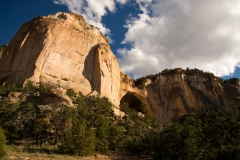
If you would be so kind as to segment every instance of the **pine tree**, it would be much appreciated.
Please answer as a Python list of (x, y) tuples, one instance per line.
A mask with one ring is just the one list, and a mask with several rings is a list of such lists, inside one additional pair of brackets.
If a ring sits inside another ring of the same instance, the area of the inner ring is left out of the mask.
[(83, 120), (83, 122), (74, 122), (72, 128), (66, 130), (65, 133), (64, 137), (64, 141), (60, 147), (63, 152), (72, 154), (77, 155), (84, 156), (93, 154), (95, 150), (96, 140), (95, 136), (95, 132), (93, 129), (89, 128), (87, 128), (86, 124)]

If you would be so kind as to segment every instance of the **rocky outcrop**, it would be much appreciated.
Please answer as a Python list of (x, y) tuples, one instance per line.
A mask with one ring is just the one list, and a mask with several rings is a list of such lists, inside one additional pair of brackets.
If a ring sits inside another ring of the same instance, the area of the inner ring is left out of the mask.
[(8, 47), (4, 51), (1, 59), (0, 60), (0, 77), (1, 83), (14, 83), (21, 86), (29, 80), (36, 82), (42, 81), (40, 82), (56, 84), (60, 83), (63, 88), (73, 88), (76, 92), (80, 91), (84, 94), (88, 94), (95, 90), (101, 95), (109, 97), (113, 103), (117, 105), (117, 101), (120, 83), (120, 74), (119, 65), (115, 56), (111, 51), (107, 40), (97, 28), (87, 24), (82, 17), (73, 13), (56, 13), (54, 15), (39, 17), (23, 25), (10, 42)]
[(121, 99), (124, 95), (128, 94), (132, 94), (139, 99), (142, 100), (146, 99), (145, 95), (143, 94), (143, 90), (140, 89), (136, 87), (133, 81), (130, 77), (131, 76), (126, 75), (121, 72), (121, 79), (120, 84), (119, 99)]
[(94, 50), (96, 46), (101, 43), (107, 43), (106, 39), (97, 28), (93, 27), (86, 23), (82, 17), (74, 14), (58, 13), (57, 14), (43, 17), (38, 17), (23, 25), (10, 42), (8, 47), (4, 50), (0, 64), (0, 79), (4, 80), (7, 83), (16, 83), (21, 86), (27, 80), (31, 80), (38, 83), (39, 81), (56, 83), (58, 80), (61, 81), (61, 85), (65, 87), (75, 88), (77, 91), (81, 91), (87, 93), (91, 92), (91, 85), (88, 79), (92, 79), (93, 67), (91, 67), (94, 62)]
[[(172, 71), (166, 70), (152, 79), (145, 78), (141, 83), (135, 85), (134, 81), (127, 75), (123, 74), (120, 70), (118, 60), (112, 52), (107, 40), (97, 28), (86, 23), (82, 16), (77, 15), (73, 13), (62, 13), (60, 12), (53, 15), (38, 17), (23, 25), (4, 50), (0, 59), (0, 83), (23, 85), (28, 81), (48, 83), (56, 86), (56, 90), (60, 88), (64, 90), (72, 88), (77, 92), (81, 91), (84, 95), (88, 94), (108, 97), (115, 107), (113, 109), (116, 115), (123, 116), (124, 114), (119, 110), (119, 106), (126, 102), (132, 107), (141, 112), (141, 101), (144, 101), (145, 105), (150, 113), (155, 116), (164, 121), (170, 121), (186, 114), (197, 114), (208, 108), (212, 110), (223, 110), (230, 113), (235, 112), (233, 107), (235, 97), (239, 95), (239, 81), (235, 79), (230, 80), (228, 85), (224, 85), (220, 83), (219, 79), (211, 74), (191, 74), (187, 73), (181, 69), (176, 69)], [(71, 101), (61, 93), (62, 98), (70, 105)], [(13, 95), (13, 101), (16, 100)]]
[(140, 107), (141, 103), (145, 103), (145, 108), (148, 112), (149, 114), (154, 115), (151, 108), (149, 104), (146, 100), (147, 97), (145, 96), (148, 94), (144, 94), (144, 90), (136, 87), (133, 81), (130, 77), (131, 76), (126, 75), (121, 72), (121, 79), (120, 84), (119, 97), (118, 97), (120, 105), (124, 103), (125, 102), (129, 104), (129, 107), (134, 108), (139, 112), (142, 112), (142, 109), (138, 107)]
[[(140, 94), (137, 88), (132, 87), (133, 83), (129, 76), (127, 82), (131, 82), (130, 84), (126, 83), (124, 79), (125, 75), (120, 72), (119, 64), (117, 59), (111, 50), (107, 40), (97, 28), (85, 22), (82, 16), (71, 13), (62, 13), (60, 12), (53, 15), (38, 17), (27, 23), (22, 26), (10, 42), (8, 46), (4, 51), (0, 60), (0, 83), (23, 85), (28, 81), (39, 82), (54, 84), (57, 86), (61, 85), (63, 89), (73, 88), (76, 92), (81, 91), (84, 95), (91, 94), (108, 97), (111, 102), (118, 108), (120, 104), (121, 99), (128, 91), (136, 95)], [(116, 110), (120, 115), (122, 113)], [(143, 95), (137, 96), (142, 97)]]
[(142, 89), (153, 112), (157, 117), (164, 121), (170, 121), (175, 120), (184, 115), (191, 115), (200, 114), (206, 110), (223, 111), (232, 114), (236, 111), (234, 105), (235, 97), (240, 96), (239, 88), (239, 83), (236, 79), (233, 83), (229, 84), (225, 84), (217, 77), (209, 73), (201, 74), (190, 75), (186, 73), (181, 69), (176, 69), (172, 71), (175, 73), (165, 73), (163, 72), (156, 76), (154, 82), (147, 78), (142, 80), (143, 83), (137, 87)]

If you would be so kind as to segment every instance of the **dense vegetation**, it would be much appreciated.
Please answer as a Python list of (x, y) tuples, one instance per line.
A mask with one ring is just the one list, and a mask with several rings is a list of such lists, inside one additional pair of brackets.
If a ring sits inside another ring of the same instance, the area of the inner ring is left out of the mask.
[[(180, 121), (167, 124), (162, 123), (144, 113), (144, 117), (139, 116), (135, 110), (128, 107), (126, 103), (121, 106), (121, 110), (125, 112), (126, 116), (122, 118), (116, 117), (111, 109), (112, 105), (107, 98), (103, 98), (87, 95), (85, 96), (80, 93), (76, 93), (72, 90), (68, 90), (67, 93), (76, 105), (76, 108), (71, 108), (67, 106), (53, 106), (42, 109), (36, 106), (32, 103), (26, 103), (20, 104), (10, 102), (6, 97), (12, 90), (20, 92), (29, 93), (40, 92), (44, 94), (48, 93), (48, 85), (40, 84), (35, 86), (30, 83), (22, 88), (15, 86), (0, 86), (0, 96), (2, 97), (0, 103), (0, 125), (3, 129), (8, 143), (15, 144), (21, 142), (27, 149), (31, 149), (35, 145), (40, 148), (46, 146), (57, 146), (57, 152), (64, 154), (83, 155), (90, 155), (94, 153), (105, 153), (109, 151), (126, 151), (134, 153), (151, 155), (158, 159), (236, 159), (240, 159), (240, 118), (239, 113), (235, 115), (228, 115), (221, 112), (213, 112), (208, 110), (199, 117), (193, 117), (185, 116)], [(240, 104), (235, 107), (239, 108)]]
[(10, 102), (6, 97), (11, 91), (15, 91), (25, 93), (27, 94), (36, 92), (44, 94), (48, 94), (48, 85), (40, 83), (36, 86), (29, 82), (25, 87), (20, 88), (15, 85), (9, 86), (4, 85), (0, 87), (0, 96), (2, 96), (2, 100), (0, 102), (0, 126), (4, 129), (9, 144), (13, 144), (21, 142), (29, 148), (30, 148), (34, 145), (41, 147), (45, 145), (58, 145), (58, 152), (62, 153), (78, 155), (90, 155), (94, 153), (104, 153), (108, 151), (128, 150), (140, 152), (143, 152), (144, 143), (143, 142), (152, 132), (156, 131), (156, 121), (145, 113), (145, 117), (139, 117), (137, 112), (134, 110), (129, 108), (127, 104), (123, 104), (122, 108), (126, 113), (128, 115), (122, 118), (115, 116), (112, 110), (112, 105), (105, 96), (103, 98), (87, 95), (85, 96), (80, 93), (75, 93), (72, 89), (68, 90), (66, 94), (72, 98), (74, 104), (76, 104), (76, 108), (72, 108), (67, 106), (55, 106), (47, 107), (43, 109), (36, 106), (32, 103), (27, 103), (19, 104)]
[(209, 78), (217, 78), (221, 84), (222, 82), (223, 86), (225, 84), (232, 84), (236, 85), (239, 81), (239, 79), (237, 78), (222, 79), (222, 78), (214, 76), (214, 74), (207, 71), (204, 71), (196, 68), (192, 69), (190, 68), (186, 68), (185, 70), (180, 68), (177, 68), (173, 69), (166, 69), (159, 73), (155, 74), (151, 74), (134, 80), (135, 87), (141, 85), (144, 81), (146, 79), (150, 79), (151, 81), (155, 81), (158, 76), (161, 75), (165, 76), (169, 75), (173, 75), (179, 73), (183, 73), (187, 75), (188, 76), (203, 76)]
[(164, 127), (163, 131), (154, 138), (155, 142), (156, 142), (154, 150), (156, 155), (155, 155), (157, 159), (196, 159), (194, 160), (203, 159), (240, 159), (240, 129), (239, 116), (232, 116), (224, 115), (224, 113), (208, 112), (201, 117), (196, 118), (192, 117), (184, 117), (182, 121), (169, 124)]

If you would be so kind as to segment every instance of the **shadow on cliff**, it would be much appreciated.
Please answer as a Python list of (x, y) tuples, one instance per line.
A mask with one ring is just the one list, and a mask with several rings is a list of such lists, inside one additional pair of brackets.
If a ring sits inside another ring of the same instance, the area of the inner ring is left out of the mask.
[[(8, 76), (4, 76), (2, 79), (0, 76), (0, 85), (2, 85), (13, 75), (6, 75)], [(0, 72), (0, 74), (1, 74), (1, 73)]]
[(142, 104), (140, 100), (141, 99), (138, 99), (135, 95), (130, 93), (126, 93), (121, 99), (120, 102), (120, 106), (124, 104), (125, 103), (126, 103), (130, 106), (128, 107), (136, 110), (135, 111), (139, 112), (144, 113), (142, 106)]
[[(196, 98), (198, 106), (197, 107), (201, 110), (202, 108), (200, 107), (203, 107), (202, 104), (204, 104), (204, 106), (213, 111), (217, 111), (222, 108), (222, 106), (217, 104), (217, 103), (213, 101), (208, 97), (204, 94), (204, 92), (196, 88), (191, 85), (189, 85), (189, 86), (191, 90), (194, 94), (196, 97)], [(200, 102), (201, 105), (198, 104)], [(187, 110), (187, 107), (186, 110), (188, 111), (190, 110)], [(221, 98), (220, 101), (222, 100)]]
[[(29, 79), (34, 73), (35, 68), (36, 70), (35, 61), (36, 63), (38, 56), (39, 58), (39, 54), (22, 54), (25, 53), (18, 48), (20, 48), (20, 44), (12, 44), (14, 45), (9, 45), (8, 51), (7, 49), (6, 52), (10, 52), (10, 55), (6, 56), (3, 56), (1, 60), (0, 59), (0, 64), (4, 62), (10, 62), (5, 64), (5, 68), (1, 68), (0, 66), (0, 84), (2, 85), (3, 83), (8, 84), (15, 84), (19, 86), (22, 86), (26, 79)], [(37, 47), (41, 50), (43, 49), (43, 46), (38, 45), (41, 47)], [(30, 60), (25, 60), (23, 59), (28, 59)], [(23, 48), (25, 47), (26, 48), (24, 45)], [(34, 48), (34, 46), (31, 47)]]
[(83, 76), (90, 82), (92, 91), (94, 90), (94, 71), (96, 66), (95, 65), (95, 49), (100, 45), (96, 45), (94, 46), (93, 46), (87, 55), (84, 62)]
[[(37, 24), (30, 22), (28, 22), (21, 26), (19, 30), (11, 40), (9, 44), (6, 49), (5, 48), (3, 52), (0, 60), (0, 64), (3, 66), (0, 66), (0, 84), (6, 83), (7, 84), (15, 84), (19, 86), (22, 86), (26, 79), (28, 79), (33, 76), (34, 72), (36, 68), (36, 62), (44, 48), (44, 42), (47, 31), (43, 32), (37, 32), (37, 28), (38, 28)], [(35, 38), (38, 37), (38, 39)]]

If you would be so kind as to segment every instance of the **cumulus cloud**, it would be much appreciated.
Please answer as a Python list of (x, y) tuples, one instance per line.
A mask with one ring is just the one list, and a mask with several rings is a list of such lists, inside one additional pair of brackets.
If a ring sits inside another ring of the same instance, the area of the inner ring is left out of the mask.
[(116, 0), (117, 2), (121, 4), (125, 4), (128, 0)]
[(63, 5), (67, 6), (70, 11), (80, 14), (84, 17), (87, 22), (99, 28), (104, 35), (110, 36), (111, 34), (110, 30), (107, 28), (105, 26), (102, 22), (102, 17), (107, 14), (108, 10), (110, 12), (115, 12), (116, 10), (116, 3), (124, 4), (128, 1), (126, 0), (52, 0), (54, 4)]
[(136, 0), (139, 5), (139, 8), (144, 12), (138, 16), (140, 17), (131, 18), (126, 21), (126, 27), (128, 30), (122, 43), (130, 45), (130, 48), (122, 48), (117, 51), (121, 56), (120, 61), (121, 69), (126, 73), (133, 74), (135, 78), (159, 72), (167, 68), (175, 68), (179, 67), (184, 68), (198, 68), (203, 70), (212, 72), (218, 76), (228, 75), (234, 72), (235, 67), (239, 65), (240, 61), (240, 0), (200, 0), (171, 0), (173, 1), (165, 0)]

